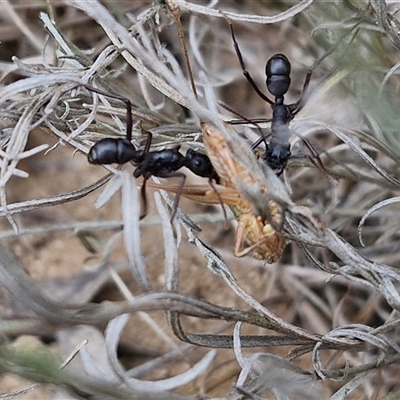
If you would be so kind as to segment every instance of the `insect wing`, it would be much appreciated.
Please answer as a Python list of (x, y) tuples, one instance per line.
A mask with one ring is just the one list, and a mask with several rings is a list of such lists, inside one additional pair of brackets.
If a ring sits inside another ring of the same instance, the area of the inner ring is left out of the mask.
[(234, 185), (232, 178), (238, 174), (240, 169), (238, 163), (231, 157), (231, 152), (225, 139), (219, 131), (211, 125), (203, 123), (202, 128), (203, 136), (202, 136), (206, 151), (216, 172), (220, 176), (222, 185), (233, 187)]
[[(241, 196), (236, 190), (218, 185), (215, 185), (218, 195), (215, 190), (208, 185), (185, 185), (182, 189), (181, 195), (184, 197), (197, 202), (211, 205), (216, 204), (220, 204), (220, 198), (224, 204), (234, 207), (239, 204), (242, 200)], [(176, 193), (180, 185), (158, 184), (148, 181), (147, 186), (152, 188), (165, 190), (172, 193)]]

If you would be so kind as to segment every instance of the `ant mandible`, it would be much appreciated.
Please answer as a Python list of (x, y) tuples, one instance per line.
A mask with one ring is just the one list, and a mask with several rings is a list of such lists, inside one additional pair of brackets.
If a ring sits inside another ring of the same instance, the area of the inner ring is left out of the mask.
[[(265, 141), (265, 137), (262, 137), (251, 146), (255, 148), (263, 141), (265, 142), (266, 150), (261, 159), (272, 168), (277, 175), (281, 174), (286, 166), (289, 158), (291, 155), (289, 139), (291, 132), (289, 128), (290, 122), (301, 109), (303, 105), (304, 95), (307, 91), (311, 77), (312, 69), (308, 70), (303, 86), (300, 97), (297, 102), (290, 104), (284, 104), (284, 95), (288, 92), (291, 81), (290, 75), (291, 69), (291, 65), (287, 57), (282, 54), (276, 54), (269, 59), (266, 65), (266, 85), (268, 90), (276, 99), (273, 101), (259, 89), (255, 82), (246, 68), (239, 46), (234, 33), (233, 26), (230, 20), (226, 18), (229, 25), (234, 45), (235, 51), (238, 57), (242, 71), (245, 77), (255, 91), (262, 99), (270, 104), (273, 112), (272, 118), (268, 119), (234, 120), (230, 124), (258, 123), (271, 122), (271, 139), (269, 144)], [(316, 160), (319, 156), (306, 139), (302, 138)]]
[(142, 184), (141, 193), (142, 201), (144, 206), (140, 218), (144, 218), (147, 212), (146, 182), (152, 176), (164, 178), (177, 177), (181, 179), (175, 198), (174, 206), (171, 220), (173, 220), (186, 179), (186, 174), (177, 171), (182, 167), (186, 167), (198, 176), (208, 178), (211, 186), (213, 180), (218, 184), (220, 180), (212, 165), (208, 156), (202, 153), (189, 149), (185, 155), (179, 152), (180, 146), (176, 146), (170, 149), (165, 149), (157, 151), (149, 151), (151, 144), (152, 132), (141, 130), (148, 135), (144, 150), (138, 150), (132, 143), (132, 126), (131, 103), (127, 98), (119, 95), (107, 93), (91, 87), (85, 86), (88, 89), (100, 94), (125, 101), (127, 112), (127, 130), (125, 138), (106, 138), (99, 141), (91, 148), (88, 154), (88, 159), (91, 164), (111, 164), (116, 163), (121, 165), (130, 162), (137, 167), (133, 174), (136, 179), (142, 175), (144, 179)]

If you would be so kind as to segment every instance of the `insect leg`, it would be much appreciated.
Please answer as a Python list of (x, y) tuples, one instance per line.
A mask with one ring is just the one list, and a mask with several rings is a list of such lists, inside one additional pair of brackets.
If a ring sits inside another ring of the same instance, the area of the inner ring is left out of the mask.
[(146, 189), (146, 185), (147, 179), (145, 178), (144, 177), (143, 181), (140, 194), (141, 194), (141, 202), (143, 206), (143, 210), (141, 212), (139, 219), (141, 220), (147, 215), (148, 209), (147, 202)]
[(260, 130), (262, 129), (256, 124), (260, 123), (264, 123), (271, 122), (272, 118), (266, 118), (250, 119), (245, 117), (235, 110), (223, 102), (218, 100), (218, 104), (225, 109), (233, 114), (234, 114), (240, 118), (239, 120), (231, 120), (227, 122), (232, 125), (252, 124), (254, 125)]
[(312, 74), (312, 69), (309, 69), (306, 76), (301, 93), (299, 98), (297, 102), (290, 105), (291, 113), (294, 117), (298, 112), (300, 112), (302, 108), (304, 105), (304, 97), (308, 90), (308, 89)]
[(311, 155), (305, 154), (290, 156), (293, 158), (297, 158), (302, 157), (307, 159), (319, 169), (328, 180), (331, 184), (336, 185), (337, 183), (335, 179), (330, 175), (327, 172), (318, 153), (312, 144), (307, 138), (300, 136), (298, 137), (301, 139), (308, 149), (310, 151)]
[(239, 223), (236, 230), (235, 235), (235, 240), (234, 253), (235, 257), (236, 257), (240, 258), (245, 256), (260, 245), (263, 241), (264, 239), (255, 244), (252, 245), (244, 248), (243, 245), (245, 240), (244, 235), (244, 227)]
[(151, 132), (146, 130), (142, 128), (142, 130), (141, 128), (142, 134), (146, 134), (147, 136), (147, 138), (145, 146), (143, 151), (145, 154), (149, 152), (152, 140), (152, 134)]
[(172, 222), (175, 216), (179, 203), (179, 202), (182, 192), (186, 179), (186, 175), (180, 172), (165, 172), (157, 174), (158, 177), (164, 178), (177, 177), (181, 179), (181, 181), (177, 189), (175, 196), (172, 214), (171, 217), (171, 222)]
[(220, 203), (222, 207), (223, 212), (225, 221), (227, 224), (228, 220), (226, 212), (226, 209), (225, 209), (223, 201), (217, 189), (213, 183), (211, 178), (209, 178), (209, 184), (217, 196)]
[(259, 258), (261, 255), (263, 259), (269, 263), (275, 262), (276, 258), (276, 254), (273, 253), (277, 250), (272, 250), (270, 246), (266, 246), (267, 242), (272, 238), (268, 237), (265, 237), (259, 240), (258, 242), (243, 248), (243, 244), (245, 240), (244, 235), (244, 231), (243, 227), (238, 226), (238, 228), (236, 232), (236, 236), (234, 252), (235, 257), (241, 258), (245, 256), (259, 247), (266, 244), (265, 248), (261, 251), (263, 252), (257, 256), (255, 254), (254, 257)]

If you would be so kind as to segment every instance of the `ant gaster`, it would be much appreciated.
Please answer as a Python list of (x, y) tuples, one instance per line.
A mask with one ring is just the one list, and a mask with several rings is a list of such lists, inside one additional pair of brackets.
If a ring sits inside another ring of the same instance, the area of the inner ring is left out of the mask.
[(171, 149), (167, 149), (156, 151), (149, 151), (151, 143), (152, 136), (151, 132), (144, 131), (148, 136), (144, 150), (139, 150), (131, 143), (132, 135), (132, 122), (131, 105), (130, 101), (122, 96), (108, 93), (86, 86), (90, 90), (103, 95), (107, 95), (125, 102), (127, 111), (127, 132), (125, 138), (106, 138), (99, 141), (91, 148), (88, 154), (88, 159), (91, 164), (123, 164), (130, 162), (137, 166), (133, 174), (135, 178), (142, 176), (144, 178), (141, 190), (141, 195), (144, 206), (141, 216), (142, 219), (147, 214), (146, 181), (152, 176), (164, 178), (173, 177), (179, 177), (181, 182), (176, 193), (173, 213), (171, 219), (172, 220), (175, 214), (186, 178), (186, 175), (178, 171), (181, 167), (186, 167), (198, 176), (208, 178), (211, 185), (213, 180), (218, 184), (220, 179), (213, 167), (208, 156), (199, 152), (189, 149), (185, 155), (179, 152), (180, 146), (176, 146)]
[[(282, 54), (276, 54), (269, 59), (266, 65), (266, 83), (268, 91), (276, 98), (273, 101), (259, 89), (255, 82), (247, 70), (234, 33), (232, 24), (228, 19), (235, 50), (239, 60), (242, 71), (245, 77), (255, 91), (262, 99), (270, 104), (273, 112), (272, 119), (266, 119), (238, 120), (231, 121), (232, 124), (255, 123), (271, 122), (271, 139), (268, 145), (263, 136), (253, 144), (253, 148), (257, 147), (263, 140), (266, 146), (266, 150), (262, 157), (263, 161), (269, 165), (278, 176), (282, 173), (287, 164), (288, 158), (291, 156), (289, 139), (291, 132), (289, 128), (289, 123), (302, 108), (304, 95), (308, 88), (312, 71), (308, 70), (299, 100), (292, 104), (284, 104), (284, 95), (288, 92), (291, 81), (290, 77), (291, 65), (287, 57)], [(310, 148), (308, 142), (304, 140), (306, 145)], [(315, 151), (310, 149), (314, 156)]]
[(143, 156), (142, 152), (137, 150), (131, 142), (131, 141), (125, 138), (105, 138), (96, 143), (90, 150), (88, 154), (88, 159), (91, 164), (111, 164), (115, 163), (120, 164), (124, 164), (128, 162), (138, 163)]

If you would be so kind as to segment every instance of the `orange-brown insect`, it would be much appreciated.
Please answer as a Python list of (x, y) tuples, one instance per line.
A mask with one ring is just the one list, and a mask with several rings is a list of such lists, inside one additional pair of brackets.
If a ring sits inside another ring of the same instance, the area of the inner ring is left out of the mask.
[[(237, 186), (238, 182), (249, 184), (257, 183), (251, 173), (234, 158), (224, 137), (216, 128), (209, 124), (202, 123), (203, 142), (207, 153), (215, 169), (221, 180), (222, 189), (218, 187), (218, 193), (224, 203), (229, 205), (238, 223), (234, 253), (236, 257), (241, 257), (252, 251), (255, 258), (264, 260), (270, 263), (276, 262), (280, 258), (286, 243), (282, 233), (278, 232), (273, 226), (280, 226), (282, 223), (282, 210), (278, 203), (268, 199), (269, 214), (272, 221), (265, 220), (261, 216), (256, 214), (252, 203), (238, 191)], [(244, 248), (244, 241), (248, 246)], [(261, 191), (266, 191), (262, 187)], [(213, 190), (215, 198), (215, 191)]]
[[(256, 183), (255, 178), (238, 162), (234, 159), (226, 141), (222, 134), (214, 127), (206, 123), (202, 124), (203, 140), (207, 154), (220, 178), (220, 184), (212, 187), (205, 185), (186, 185), (182, 190), (181, 195), (189, 199), (206, 204), (218, 204), (222, 202), (230, 207), (238, 223), (235, 237), (234, 255), (241, 258), (251, 252), (256, 259), (263, 260), (269, 263), (277, 262), (281, 256), (286, 244), (284, 236), (273, 227), (282, 225), (282, 210), (278, 203), (268, 199), (269, 216), (272, 220), (272, 224), (267, 220), (256, 214), (254, 207), (250, 200), (243, 196), (238, 189), (237, 186), (240, 181), (249, 184)], [(151, 184), (149, 185), (176, 193), (177, 186), (171, 185), (160, 185)]]

